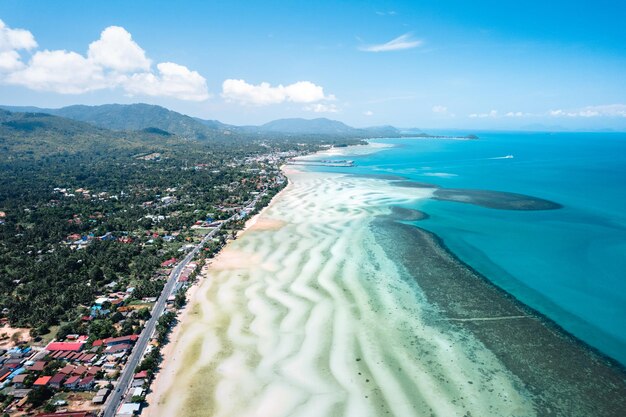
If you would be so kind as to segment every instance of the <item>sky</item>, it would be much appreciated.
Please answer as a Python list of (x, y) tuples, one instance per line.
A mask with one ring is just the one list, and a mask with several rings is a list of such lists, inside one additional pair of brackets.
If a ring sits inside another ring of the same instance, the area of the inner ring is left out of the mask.
[(209, 1), (109, 0), (105, 2), (25, 0), (0, 0), (0, 104), (60, 107), (74, 104), (145, 103), (157, 104), (193, 116), (241, 125), (259, 124), (284, 117), (329, 117), (356, 126), (390, 125), (417, 128), (626, 130), (626, 2), (618, 1), (429, 1)]

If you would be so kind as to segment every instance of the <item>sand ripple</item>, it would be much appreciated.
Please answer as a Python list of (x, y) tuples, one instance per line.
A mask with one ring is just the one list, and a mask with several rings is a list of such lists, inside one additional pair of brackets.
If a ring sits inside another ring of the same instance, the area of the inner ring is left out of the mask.
[(329, 174), (290, 172), (291, 185), (261, 217), (258, 224), (226, 248), (210, 268), (187, 313), (165, 367), (164, 377), (159, 379), (147, 414), (153, 416), (275, 417), (462, 416), (534, 416), (531, 401), (512, 375), (476, 339), (438, 318), (438, 312), (428, 305), (413, 281), (406, 278), (375, 243), (368, 225), (374, 215), (388, 213), (390, 206), (428, 197), (433, 190), (390, 187), (386, 181)]

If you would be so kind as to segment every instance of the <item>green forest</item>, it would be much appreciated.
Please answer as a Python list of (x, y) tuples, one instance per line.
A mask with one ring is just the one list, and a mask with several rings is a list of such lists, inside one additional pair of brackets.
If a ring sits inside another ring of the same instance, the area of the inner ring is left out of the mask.
[[(85, 123), (40, 113), (14, 113), (0, 110), (0, 304), (1, 315), (11, 326), (32, 328), (33, 335), (46, 334), (52, 326), (64, 325), (65, 332), (69, 332), (68, 325), (87, 312), (95, 297), (106, 292), (123, 291), (134, 287), (133, 298), (158, 296), (164, 282), (154, 278), (162, 261), (177, 256), (182, 245), (193, 241), (192, 225), (199, 220), (217, 220), (229, 217), (229, 208), (241, 206), (260, 190), (267, 190), (260, 204), (266, 204), (285, 184), (278, 168), (287, 158), (315, 151), (331, 145), (358, 143), (358, 139), (343, 140), (339, 138), (320, 136), (260, 136), (204, 141), (192, 140), (157, 129), (146, 128), (138, 131), (112, 131)], [(93, 329), (100, 337), (109, 336), (107, 330)]]

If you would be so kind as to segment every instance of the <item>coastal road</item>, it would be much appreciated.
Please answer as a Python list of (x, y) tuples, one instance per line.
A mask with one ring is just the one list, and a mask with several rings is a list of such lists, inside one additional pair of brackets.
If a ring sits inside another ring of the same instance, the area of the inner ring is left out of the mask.
[[(103, 417), (114, 417), (133, 379), (135, 369), (140, 362), (155, 329), (158, 321), (165, 309), (166, 303), (172, 292), (180, 275), (185, 267), (197, 254), (208, 240), (213, 238), (223, 225), (238, 218), (239, 214), (232, 216), (218, 226), (206, 235), (198, 245), (190, 252), (185, 257), (172, 271), (164, 288), (154, 306), (151, 315), (133, 349), (112, 393), (111, 393), (104, 406), (101, 415)], [(246, 209), (253, 208), (263, 194), (259, 194), (254, 200), (245, 206)]]

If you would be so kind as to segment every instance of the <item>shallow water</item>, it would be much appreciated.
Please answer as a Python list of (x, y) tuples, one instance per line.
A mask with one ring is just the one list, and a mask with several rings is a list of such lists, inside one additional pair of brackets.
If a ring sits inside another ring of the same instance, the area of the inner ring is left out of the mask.
[(430, 217), (415, 224), (437, 234), (458, 257), (522, 301), (550, 317), (567, 330), (608, 355), (626, 364), (626, 211), (626, 138), (625, 134), (573, 133), (551, 134), (525, 133), (483, 133), (478, 141), (393, 139), (378, 141), (383, 144), (397, 146), (369, 155), (362, 149), (338, 157), (355, 159), (356, 168), (316, 168), (325, 171), (403, 176), (413, 181), (436, 184), (446, 188), (501, 191), (528, 195), (561, 204), (562, 209), (543, 211), (510, 211), (446, 201), (421, 200), (407, 206), (425, 212)]
[(535, 416), (533, 401), (521, 383), (473, 334), (449, 323), (428, 303), (414, 280), (385, 254), (373, 235), (371, 225), (378, 216), (391, 214), (391, 205), (411, 205), (431, 195), (432, 190), (417, 190), (391, 186), (389, 181), (321, 173), (290, 173), (291, 185), (262, 216), (266, 219), (281, 219), (275, 227), (253, 228), (227, 247), (213, 265), (194, 302), (175, 343), (178, 358), (176, 376), (158, 402), (154, 415), (201, 416), (325, 417), (412, 416)]

